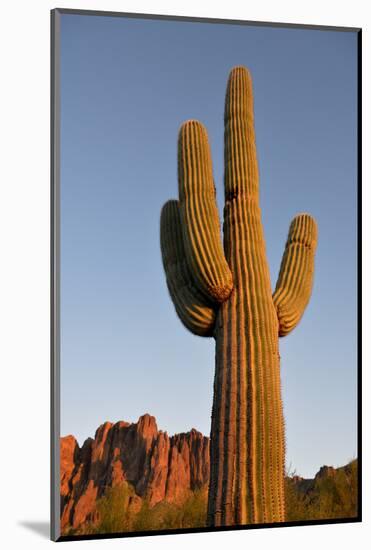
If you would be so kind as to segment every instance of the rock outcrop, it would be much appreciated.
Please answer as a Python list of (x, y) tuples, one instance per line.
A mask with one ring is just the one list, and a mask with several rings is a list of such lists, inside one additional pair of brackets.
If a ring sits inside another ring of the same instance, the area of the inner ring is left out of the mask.
[(76, 529), (86, 522), (94, 522), (97, 518), (96, 505), (97, 499), (104, 495), (106, 489), (126, 481), (132, 486), (135, 492), (129, 503), (129, 507), (138, 508), (145, 497), (151, 507), (162, 501), (180, 504), (197, 489), (204, 487), (209, 481), (209, 439), (196, 430), (171, 436), (157, 428), (156, 419), (145, 413), (136, 423), (120, 422), (114, 423), (106, 422), (97, 429), (94, 439), (88, 438), (80, 448), (75, 438), (71, 435), (61, 438), (60, 448), (61, 464), (61, 530)]

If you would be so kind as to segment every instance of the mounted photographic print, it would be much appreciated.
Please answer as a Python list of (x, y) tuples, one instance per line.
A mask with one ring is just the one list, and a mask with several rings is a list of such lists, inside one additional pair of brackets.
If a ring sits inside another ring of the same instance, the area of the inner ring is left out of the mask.
[(358, 285), (360, 278), (360, 85), (361, 29), (357, 29), (55, 9), (52, 18), (52, 539), (68, 540), (361, 521), (360, 472), (360, 312)]

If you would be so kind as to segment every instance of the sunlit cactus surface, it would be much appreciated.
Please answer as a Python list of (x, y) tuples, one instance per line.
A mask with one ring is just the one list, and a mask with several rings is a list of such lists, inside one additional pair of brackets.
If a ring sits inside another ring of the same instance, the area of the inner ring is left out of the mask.
[(216, 358), (211, 428), (211, 464), (208, 506), (208, 525), (213, 526), (281, 522), (285, 520), (284, 476), (285, 472), (285, 436), (280, 377), (279, 337), (289, 334), (301, 319), (312, 290), (317, 232), (316, 221), (307, 214), (298, 214), (291, 223), (276, 288), (272, 292), (259, 204), (259, 183), (254, 126), (252, 81), (248, 69), (239, 66), (232, 69), (228, 81), (225, 104), (225, 170), (224, 241), (222, 245), (207, 129), (197, 120), (189, 120), (181, 126), (178, 143), (178, 167), (179, 199), (167, 201), (161, 212), (161, 250), (168, 288), (179, 318), (190, 331), (199, 336), (214, 337), (216, 342)]

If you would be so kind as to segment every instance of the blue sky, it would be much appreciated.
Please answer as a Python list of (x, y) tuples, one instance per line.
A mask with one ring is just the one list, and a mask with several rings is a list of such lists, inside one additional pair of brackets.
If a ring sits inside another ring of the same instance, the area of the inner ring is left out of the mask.
[(170, 434), (195, 428), (209, 435), (214, 367), (214, 340), (192, 336), (178, 320), (166, 287), (159, 245), (159, 220), (162, 204), (177, 194), (177, 135), (180, 124), (189, 117), (199, 119), (208, 129), (220, 213), (223, 207), (223, 113), (226, 84), (230, 68), (241, 63), (250, 69), (254, 84), (255, 122), (259, 166), (261, 207), (272, 283), (274, 288), (291, 218), (298, 212), (308, 211), (317, 219), (319, 235), (313, 296), (302, 320), (294, 332), (280, 341), (281, 369), (287, 443), (287, 466), (304, 476), (312, 476), (322, 464), (341, 465), (356, 456), (356, 333), (356, 205), (357, 201), (356, 122), (357, 33), (291, 29), (73, 15), (62, 15), (61, 35), (61, 434), (73, 433), (81, 444), (103, 421), (136, 421), (145, 411), (156, 416), (159, 427)]

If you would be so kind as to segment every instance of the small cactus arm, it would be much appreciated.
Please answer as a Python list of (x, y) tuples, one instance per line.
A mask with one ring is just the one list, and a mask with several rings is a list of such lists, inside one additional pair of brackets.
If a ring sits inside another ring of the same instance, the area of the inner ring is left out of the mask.
[(285, 443), (278, 342), (278, 337), (288, 334), (300, 320), (311, 294), (317, 233), (315, 221), (307, 214), (297, 215), (291, 224), (275, 291), (272, 295), (259, 203), (259, 184), (254, 129), (252, 84), (249, 72), (243, 67), (234, 67), (229, 75), (225, 106), (225, 171), (224, 242), (222, 247), (207, 133), (202, 124), (194, 120), (185, 122), (180, 129), (178, 143), (178, 167), (179, 201), (171, 200), (164, 205), (161, 215), (161, 250), (168, 288), (176, 310), (183, 324), (194, 334), (214, 337), (216, 341), (216, 355), (211, 426), (210, 476), (208, 503), (208, 525), (213, 526), (281, 522), (285, 520), (284, 478), (285, 470)]
[(290, 226), (289, 233), (277, 283), (275, 291), (273, 295), (273, 301), (276, 309), (279, 322), (279, 335), (284, 336), (290, 333), (296, 326), (300, 320), (309, 301), (312, 289), (314, 269), (314, 262), (317, 239), (317, 229), (316, 224), (313, 218), (307, 214), (300, 214), (293, 219)]

